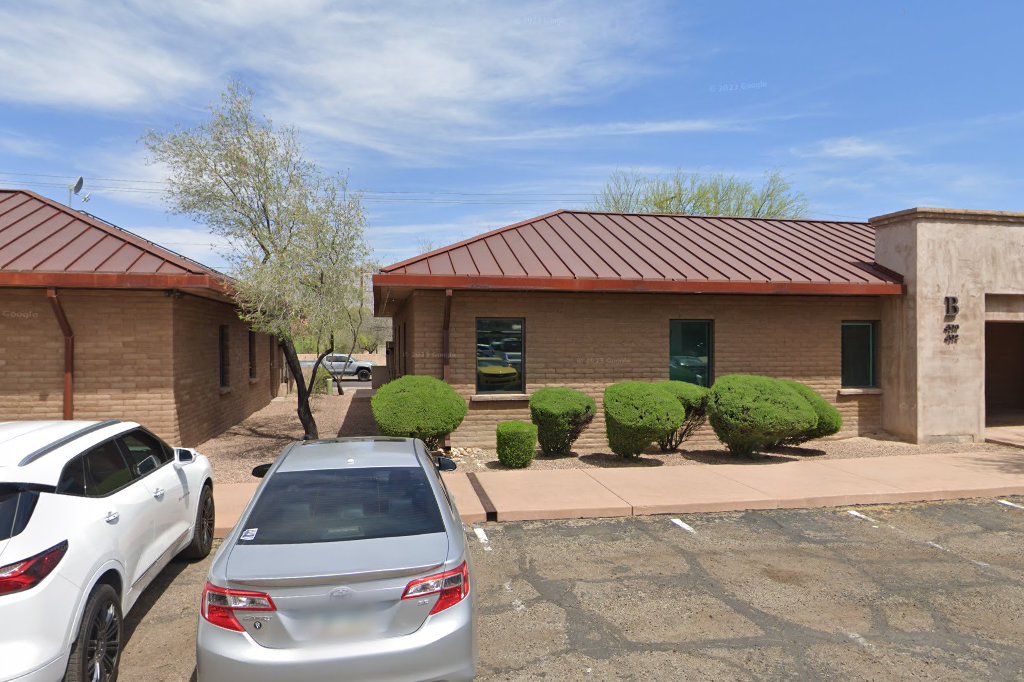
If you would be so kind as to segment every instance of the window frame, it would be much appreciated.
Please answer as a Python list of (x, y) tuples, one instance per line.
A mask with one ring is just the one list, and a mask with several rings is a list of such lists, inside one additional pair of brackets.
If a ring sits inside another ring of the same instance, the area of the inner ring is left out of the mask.
[(220, 325), (218, 335), (218, 355), (219, 385), (221, 389), (230, 388), (230, 329), (229, 325)]
[[(878, 345), (878, 334), (879, 320), (843, 320), (841, 324), (840, 337), (840, 382), (841, 388), (860, 389), (875, 389), (879, 388), (878, 362), (879, 358)], [(869, 352), (868, 356), (869, 378), (869, 384), (847, 384), (844, 368), (845, 355), (843, 347), (844, 341), (844, 330), (848, 327), (868, 327), (870, 331), (869, 338)]]
[[(174, 461), (174, 450), (157, 436), (147, 429), (140, 427), (121, 434), (116, 438), (117, 444), (122, 449), (122, 454), (128, 463), (136, 480), (141, 479), (153, 474)], [(131, 455), (130, 449), (125, 441), (126, 438), (140, 434), (153, 440), (157, 447), (160, 464), (156, 467), (144, 474), (139, 470)]]
[[(476, 394), (497, 395), (505, 394), (510, 395), (516, 395), (525, 394), (527, 389), (526, 362), (526, 322), (525, 317), (488, 317), (475, 317), (474, 336), (474, 351), (472, 356), (474, 360), (474, 384)], [(481, 321), (491, 321), (518, 322), (521, 327), (520, 376), (520, 386), (518, 390), (485, 390), (481, 388), (478, 361), (479, 326)]]
[[(712, 318), (670, 318), (669, 323), (668, 356), (667, 368), (668, 368), (668, 379), (672, 381), (671, 376), (672, 338), (672, 327), (674, 322), (697, 322), (706, 323), (708, 332), (707, 333), (708, 354), (707, 369), (707, 383), (705, 387), (709, 388), (714, 384), (715, 378), (715, 320)], [(678, 379), (674, 381), (684, 381)]]

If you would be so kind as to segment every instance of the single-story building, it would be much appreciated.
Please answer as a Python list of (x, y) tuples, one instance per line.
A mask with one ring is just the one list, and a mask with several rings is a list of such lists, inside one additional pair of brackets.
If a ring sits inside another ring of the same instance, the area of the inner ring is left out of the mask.
[(238, 317), (224, 275), (97, 218), (26, 190), (0, 190), (0, 419), (129, 419), (142, 423), (170, 442), (191, 447), (225, 430), (267, 404), (281, 388), (283, 361), (274, 339), (251, 331)]
[[(512, 225), (384, 268), (374, 278), (375, 314), (393, 317), (394, 336), (388, 359), (389, 375), (426, 374), (445, 379), (470, 402), (469, 415), (452, 438), (452, 445), (493, 447), (497, 421), (528, 418), (528, 394), (544, 386), (568, 386), (600, 398), (605, 387), (615, 381), (676, 379), (707, 385), (726, 373), (753, 373), (796, 379), (812, 386), (842, 411), (845, 435), (887, 433), (914, 442), (984, 440), (986, 420), (1024, 418), (1024, 214), (916, 208), (873, 218), (868, 223), (626, 214), (560, 211)], [(605, 445), (601, 410), (580, 444), (593, 447)]]

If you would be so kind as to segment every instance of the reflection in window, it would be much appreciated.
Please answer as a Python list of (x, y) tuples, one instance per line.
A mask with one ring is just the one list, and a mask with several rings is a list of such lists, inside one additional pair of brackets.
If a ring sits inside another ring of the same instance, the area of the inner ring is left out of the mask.
[(477, 345), (476, 349), (477, 389), (479, 393), (498, 392), (525, 393), (524, 358), (524, 320), (520, 318), (477, 318)]
[(670, 320), (669, 378), (706, 387), (710, 386), (712, 381), (712, 320)]
[(843, 387), (870, 388), (877, 387), (877, 367), (876, 322), (870, 321), (842, 322), (841, 375)]

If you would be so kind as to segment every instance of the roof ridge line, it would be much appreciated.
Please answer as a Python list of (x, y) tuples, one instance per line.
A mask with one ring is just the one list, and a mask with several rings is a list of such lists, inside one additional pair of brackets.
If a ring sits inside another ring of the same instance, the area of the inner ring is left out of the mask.
[(569, 209), (563, 209), (557, 212), (589, 214), (610, 215), (657, 216), (675, 218), (719, 218), (745, 220), (788, 222), (814, 222), (840, 224), (870, 225), (869, 221), (845, 220), (827, 220), (816, 218), (791, 218), (763, 217), (720, 215), (706, 215), (678, 213), (632, 212), (608, 211)]

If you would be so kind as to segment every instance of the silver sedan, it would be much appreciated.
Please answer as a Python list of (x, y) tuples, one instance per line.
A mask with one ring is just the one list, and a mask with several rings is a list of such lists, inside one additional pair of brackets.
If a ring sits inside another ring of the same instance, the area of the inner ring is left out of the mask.
[(202, 599), (197, 640), (197, 669), (200, 682), (325, 681), (458, 681), (474, 679), (476, 646), (472, 569), (461, 519), (436, 469), (455, 468), (452, 461), (441, 457), (436, 464), (420, 440), (377, 437), (302, 442), (290, 445), (272, 466), (256, 467), (254, 475), (266, 475), (241, 519), (214, 559)]

